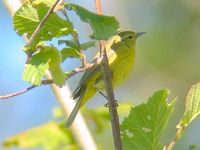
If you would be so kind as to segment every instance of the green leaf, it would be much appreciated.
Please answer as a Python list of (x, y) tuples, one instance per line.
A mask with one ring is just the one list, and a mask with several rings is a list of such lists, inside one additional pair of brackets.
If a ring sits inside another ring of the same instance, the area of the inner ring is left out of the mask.
[(178, 126), (178, 128), (181, 126), (185, 127), (195, 119), (200, 113), (200, 82), (196, 84), (191, 87), (188, 93), (186, 100), (186, 106), (184, 115), (180, 122)]
[(91, 12), (84, 8), (75, 4), (65, 4), (65, 6), (68, 10), (72, 10), (76, 12), (76, 13), (80, 18), (83, 22), (89, 23), (93, 31), (91, 38), (99, 40), (104, 39), (106, 39), (114, 35), (115, 35), (119, 28), (119, 24), (115, 17), (102, 15), (98, 15), (92, 12)]
[(46, 5), (46, 6), (50, 8), (55, 2), (57, 0), (30, 0), (28, 1), (32, 2), (33, 5), (37, 5), (42, 3)]
[[(61, 51), (62, 58), (62, 62), (63, 62), (68, 58), (80, 58), (81, 56), (80, 49), (78, 45), (75, 41), (71, 40), (59, 40), (58, 42), (59, 46), (61, 44), (65, 44), (65, 45), (70, 47), (65, 48), (64, 47)], [(95, 41), (88, 41), (90, 42), (86, 42), (82, 44), (81, 43), (81, 47), (84, 51), (85, 50), (90, 47), (95, 46)]]
[[(82, 113), (85, 117), (85, 119), (91, 122), (91, 120), (94, 124), (95, 129), (94, 127), (96, 133), (101, 133), (106, 130), (109, 126), (110, 122), (110, 118), (109, 113), (107, 108), (103, 106), (102, 106), (95, 108), (95, 110), (84, 107), (82, 110)], [(127, 115), (131, 105), (127, 103), (119, 103), (118, 112), (121, 115), (119, 116), (124, 115), (126, 114)]]
[[(75, 41), (71, 40), (58, 40), (58, 45), (65, 44), (65, 45), (74, 49), (76, 49), (80, 51), (80, 49), (78, 45)], [(88, 48), (96, 46), (95, 45), (95, 41), (90, 41), (80, 44), (81, 49), (84, 50), (88, 49)]]
[(58, 40), (58, 45), (60, 45), (65, 44), (66, 46), (66, 40)]
[(95, 41), (87, 41), (89, 42), (82, 43), (81, 46), (82, 49), (85, 50), (87, 49), (95, 46)]
[(23, 74), (23, 80), (26, 81), (27, 81), (34, 85), (39, 85), (41, 84), (41, 80), (45, 73), (49, 68), (49, 58), (45, 56), (47, 56), (45, 52), (40, 52), (36, 54), (31, 57), (30, 62), (30, 63), (25, 65), (25, 68)]
[(125, 118), (121, 126), (121, 133), (122, 137), (123, 147), (126, 150), (138, 149), (145, 150), (160, 150), (164, 147), (163, 146), (160, 142), (161, 137), (165, 128), (169, 118), (173, 110), (174, 104), (175, 104), (175, 100), (174, 99), (171, 103), (167, 103), (167, 97), (169, 92), (166, 90), (163, 90), (155, 92), (153, 96), (149, 98), (148, 102), (146, 104), (142, 104), (135, 107), (131, 109), (129, 116)]
[[(28, 37), (30, 37), (38, 25), (44, 17), (49, 9), (51, 5), (48, 5), (52, 3), (47, 3), (47, 0), (43, 1), (38, 1), (34, 2), (27, 2), (22, 5), (19, 10), (15, 13), (13, 18), (14, 28), (20, 36), (26, 33)], [(40, 41), (50, 40), (55, 37), (60, 37), (69, 34), (69, 28), (71, 28), (71, 24), (67, 21), (61, 18), (55, 13), (54, 13), (50, 15), (45, 23), (42, 27), (40, 31), (36, 36), (34, 40), (32, 45), (31, 50), (34, 50), (36, 44)], [(49, 1), (52, 2), (52, 1), (53, 0)]]
[(189, 148), (189, 150), (197, 150), (195, 145), (190, 145)]
[(80, 50), (78, 43), (73, 40), (59, 40), (58, 43), (59, 45), (64, 44), (67, 46), (68, 46), (74, 49)]
[(23, 79), (26, 81), (30, 82), (34, 85), (39, 85), (41, 84), (41, 80), (48, 68), (54, 81), (58, 86), (60, 86), (64, 85), (65, 79), (65, 75), (60, 66), (62, 59), (60, 52), (54, 47), (52, 46), (50, 47), (45, 47), (41, 48), (41, 51), (35, 54), (31, 57), (30, 62), (29, 64), (26, 64), (25, 69), (23, 75)]
[(105, 129), (109, 127), (109, 125), (110, 119), (109, 114), (106, 108), (101, 107), (94, 109), (96, 110), (87, 108), (84, 107), (82, 110), (82, 112), (84, 115), (86, 120), (88, 120), (88, 122), (93, 123), (90, 125), (94, 126), (91, 128), (94, 129), (95, 132), (99, 134), (100, 133), (102, 133)]
[(63, 62), (68, 58), (80, 58), (81, 55), (78, 50), (71, 48), (63, 48), (61, 51), (62, 58), (62, 62)]
[(54, 122), (50, 122), (50, 123), (43, 125), (39, 127), (35, 128), (32, 129), (19, 134), (16, 136), (6, 139), (3, 143), (4, 148), (18, 147), (20, 149), (31, 149), (31, 148), (49, 150), (70, 150), (73, 146), (73, 148), (77, 149), (77, 148), (72, 140), (71, 134), (69, 130), (61, 127), (65, 125), (59, 125), (59, 124)]
[(49, 68), (50, 66), (49, 70), (53, 79), (54, 83), (59, 86), (63, 86), (65, 82), (65, 74), (62, 69), (60, 65), (61, 65), (62, 59), (61, 53), (56, 49), (58, 48), (52, 47), (45, 47), (49, 49), (46, 51), (49, 51), (51, 60), (49, 63)]

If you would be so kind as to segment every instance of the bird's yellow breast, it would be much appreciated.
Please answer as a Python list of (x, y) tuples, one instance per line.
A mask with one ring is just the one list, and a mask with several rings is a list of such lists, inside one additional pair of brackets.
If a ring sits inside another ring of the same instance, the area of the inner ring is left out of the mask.
[[(115, 56), (116, 58), (115, 57), (114, 61), (109, 62), (110, 72), (111, 70), (112, 76), (112, 83), (114, 87), (118, 86), (119, 85), (127, 79), (129, 74), (130, 74), (131, 70), (132, 71), (135, 59), (135, 54), (133, 50), (134, 49), (128, 49), (123, 51), (125, 52), (123, 53), (118, 54), (116, 53), (117, 56)], [(129, 51), (128, 53), (125, 51)]]
[[(130, 73), (132, 71), (135, 59), (135, 52), (133, 48), (129, 49), (131, 48), (125, 47), (121, 47), (124, 49), (119, 51), (112, 50), (110, 49), (108, 53), (109, 65), (110, 70), (112, 75), (112, 81), (113, 87), (115, 87), (119, 85), (125, 81)], [(95, 85), (94, 85), (97, 90), (101, 90), (105, 89), (104, 81), (102, 79), (97, 82), (96, 81)]]

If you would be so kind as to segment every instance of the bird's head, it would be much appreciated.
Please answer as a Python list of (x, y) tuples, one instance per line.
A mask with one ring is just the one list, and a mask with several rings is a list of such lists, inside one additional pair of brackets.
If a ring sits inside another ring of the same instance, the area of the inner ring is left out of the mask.
[(121, 42), (126, 43), (129, 45), (130, 44), (135, 45), (135, 42), (137, 38), (145, 33), (146, 32), (140, 32), (136, 33), (131, 31), (123, 31), (121, 32), (116, 35), (120, 36), (121, 40)]

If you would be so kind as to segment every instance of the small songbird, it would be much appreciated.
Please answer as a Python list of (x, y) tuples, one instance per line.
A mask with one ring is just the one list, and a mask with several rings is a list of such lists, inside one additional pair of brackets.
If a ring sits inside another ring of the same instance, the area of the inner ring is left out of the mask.
[[(132, 70), (135, 63), (135, 55), (136, 39), (140, 36), (144, 34), (146, 32), (141, 32), (137, 33), (130, 31), (123, 31), (114, 36), (107, 41), (105, 47), (107, 52), (109, 64), (109, 68), (111, 72), (112, 76), (112, 83), (113, 87), (115, 87), (126, 80), (131, 71)], [(74, 99), (79, 98), (66, 123), (66, 127), (69, 127), (73, 122), (79, 110), (92, 96), (99, 91), (104, 90), (105, 88), (103, 77), (100, 66), (95, 66), (95, 67), (91, 69), (86, 71), (83, 75), (76, 89), (74, 90), (72, 98)], [(99, 52), (96, 56), (97, 57), (99, 56)]]

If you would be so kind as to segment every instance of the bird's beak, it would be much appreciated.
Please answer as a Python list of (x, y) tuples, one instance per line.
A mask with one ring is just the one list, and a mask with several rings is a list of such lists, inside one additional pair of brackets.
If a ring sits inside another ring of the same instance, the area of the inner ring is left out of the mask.
[(142, 35), (146, 33), (147, 32), (138, 32), (140, 33), (136, 33), (136, 38), (137, 38)]

